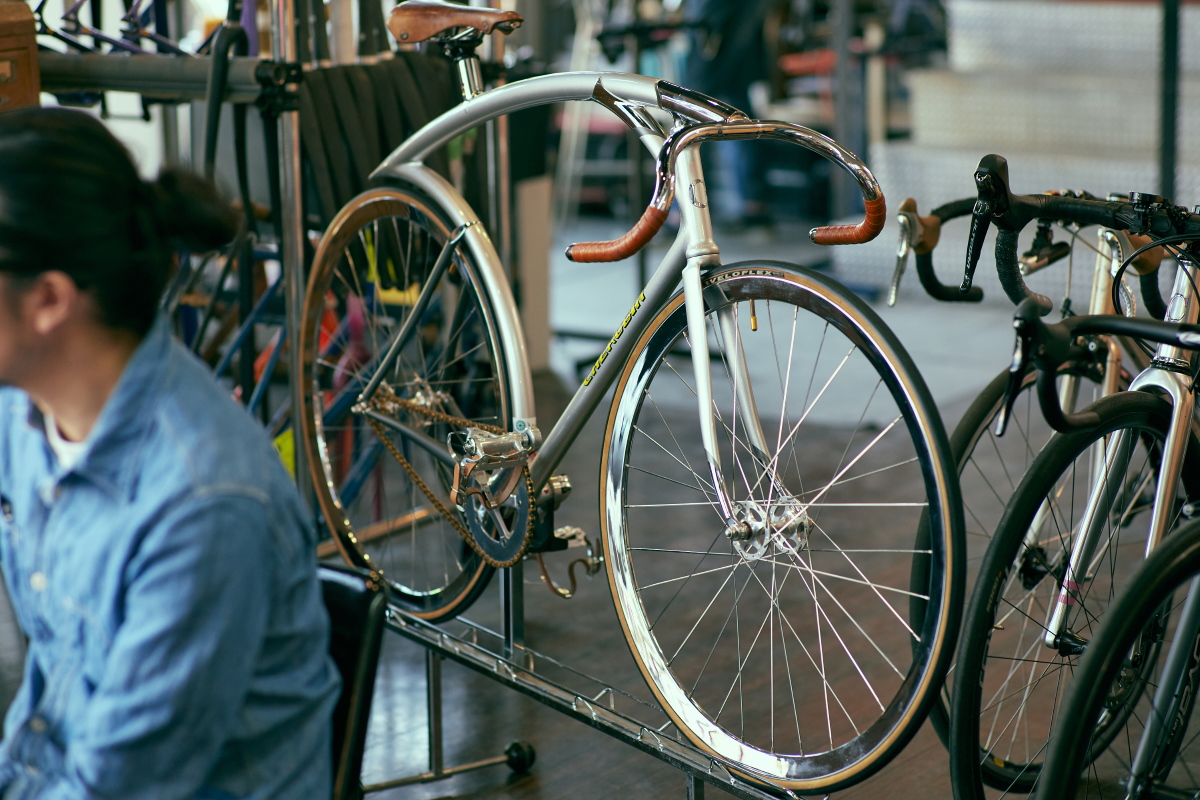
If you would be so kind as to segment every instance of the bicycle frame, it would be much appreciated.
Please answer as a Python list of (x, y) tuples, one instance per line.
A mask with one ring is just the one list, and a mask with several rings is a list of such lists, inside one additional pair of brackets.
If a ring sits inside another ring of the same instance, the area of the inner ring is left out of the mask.
[[(630, 126), (653, 155), (660, 156), (658, 182), (688, 188), (679, 204), (682, 220), (677, 238), (531, 462), (531, 475), (535, 491), (540, 492), (618, 375), (650, 321), (682, 282), (703, 442), (722, 511), (732, 524), (734, 510), (723, 485), (714, 414), (703, 293), (703, 273), (721, 267), (719, 248), (714, 241), (697, 144), (709, 138), (784, 138), (820, 152), (848, 171), (865, 187), (874, 181), (861, 161), (830, 140), (794, 125), (748, 121), (739, 111), (701, 95), (656, 79), (631, 74), (586, 72), (541, 76), (509, 84), (466, 100), (413, 134), (372, 173), (372, 179), (399, 179), (415, 186), (440, 204), (481, 268), (484, 294), (500, 333), (499, 350), (512, 391), (513, 431), (536, 427), (531, 376), (524, 337), (509, 284), (494, 244), (467, 203), (446, 180), (420, 162), (433, 151), (463, 132), (506, 113), (550, 102), (592, 100), (603, 104)], [(768, 450), (754, 403), (745, 359), (735, 339), (737, 355), (730, 365), (741, 411), (752, 442), (765, 456)], [(664, 148), (664, 131), (648, 111), (649, 107), (674, 114), (675, 132)], [(731, 320), (718, 320), (725, 339), (731, 335)]]
[[(1166, 531), (1173, 504), (1173, 498), (1186, 450), (1189, 425), (1194, 407), (1194, 399), (1189, 380), (1178, 369), (1191, 373), (1192, 352), (1170, 345), (1160, 345), (1150, 366), (1136, 377), (1130, 386), (1130, 391), (1149, 391), (1165, 395), (1172, 403), (1172, 417), (1162, 456), (1146, 548), (1148, 554), (1157, 544)], [(1099, 462), (1098, 469), (1064, 575), (1057, 600), (1052, 606), (1043, 642), (1049, 647), (1058, 647), (1068, 612), (1074, 601), (1072, 594), (1087, 580), (1093, 556), (1102, 534), (1103, 523), (1119, 478), (1126, 470), (1133, 443), (1129, 431), (1121, 431), (1111, 437)], [(1195, 323), (1200, 315), (1189, 271), (1196, 269), (1196, 263), (1182, 255), (1174, 281), (1167, 321)]]

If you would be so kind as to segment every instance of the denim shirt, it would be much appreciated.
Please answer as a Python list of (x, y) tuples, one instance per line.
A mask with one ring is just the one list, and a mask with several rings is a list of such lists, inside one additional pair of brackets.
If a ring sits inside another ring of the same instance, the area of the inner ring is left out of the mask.
[(0, 754), (0, 792), (6, 800), (163, 799), (325, 800), (331, 792), (331, 719), (340, 681), (328, 651), (329, 624), (315, 572), (315, 532), (290, 480), (262, 429), (218, 386), (204, 366), (173, 340), (163, 319), (158, 321), (126, 367), (73, 468), (62, 470), (48, 445), (41, 415), (22, 390), (0, 388), (0, 560), (16, 614), (30, 641), (22, 686), (7, 714)]

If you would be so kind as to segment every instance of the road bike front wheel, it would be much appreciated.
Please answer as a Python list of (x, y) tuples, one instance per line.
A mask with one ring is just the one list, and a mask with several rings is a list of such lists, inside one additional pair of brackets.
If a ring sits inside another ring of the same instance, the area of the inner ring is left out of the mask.
[[(828, 791), (860, 781), (882, 767), (914, 734), (941, 683), (957, 629), (961, 512), (942, 425), (919, 375), (898, 343), (871, 309), (834, 281), (806, 269), (770, 262), (749, 262), (721, 269), (703, 278), (723, 482), (740, 518), (749, 521), (752, 537), (730, 538), (701, 442), (684, 304), (679, 294), (656, 313), (617, 380), (602, 465), (604, 544), (611, 588), (628, 643), (648, 684), (681, 734), (746, 778), (799, 792)], [(912, 559), (928, 559), (928, 585), (913, 593), (908, 582)], [(752, 391), (735, 392), (733, 376), (743, 353)], [(913, 547), (924, 512), (932, 531), (920, 551)], [(917, 598), (929, 612), (911, 624), (908, 603)]]
[[(329, 227), (316, 254), (306, 294), (300, 340), (305, 406), (299, 420), (320, 510), (343, 557), (353, 565), (381, 571), (391, 585), (394, 602), (415, 615), (435, 622), (461, 613), (481, 594), (494, 570), (465, 542), (466, 519), (448, 497), (453, 468), (446, 442), (456, 417), (503, 428), (510, 416), (497, 335), (478, 268), (467, 249), (452, 241), (455, 231), (436, 205), (419, 193), (399, 186), (367, 191), (342, 209)], [(383, 359), (416, 310), (420, 310), (395, 358), (385, 364)], [(359, 396), (382, 370), (383, 382), (370, 403), (359, 404)]]
[[(1009, 380), (1008, 371), (1000, 373), (983, 389), (966, 410), (950, 436), (950, 450), (958, 471), (964, 521), (965, 587), (968, 595), (975, 582), (981, 562), (1006, 506), (1031, 463), (1054, 433), (1043, 417), (1034, 390), (1037, 371), (1031, 367), (1024, 377), (1004, 436), (995, 434), (996, 419), (1004, 402)], [(1076, 400), (1070, 408), (1078, 409), (1100, 398), (1104, 360), (1080, 360), (1066, 363), (1060, 368), (1059, 385), (1070, 379)], [(930, 710), (929, 719), (944, 744), (949, 745), (950, 692), (955, 670), (952, 664), (943, 690)], [(928, 577), (921, 568), (924, 561), (917, 561), (913, 577), (914, 592), (927, 583)], [(1122, 369), (1116, 383), (1119, 389), (1127, 388), (1129, 381), (1128, 373)]]
[[(1061, 704), (1076, 667), (1116, 595), (1144, 556), (1162, 443), (1169, 426), (1170, 406), (1164, 400), (1141, 392), (1121, 392), (1091, 405), (1101, 420), (1092, 428), (1054, 437), (1033, 462), (1012, 499), (986, 553), (967, 609), (957, 660), (951, 717), (951, 777), (958, 800), (983, 800), (986, 784), (1006, 794), (1033, 792), (1040, 774), (1046, 745), (1054, 729), (1063, 723)], [(1045, 643), (1052, 611), (1059, 607), (1060, 588), (1095, 486), (1103, 488), (1104, 503), (1094, 517), (1094, 548), (1064, 606), (1067, 615), (1052, 644)], [(1177, 497), (1195, 496), (1194, 456), (1186, 465)], [(1119, 432), (1129, 441), (1128, 458), (1104, 467)], [(1140, 691), (1145, 685), (1146, 675), (1130, 675), (1130, 692)], [(1108, 743), (1097, 738), (1097, 752)]]
[[(1051, 741), (1037, 793), (1038, 799), (1121, 797), (1194, 797), (1200, 790), (1200, 741), (1192, 723), (1200, 660), (1194, 633), (1185, 636), (1180, 630), (1190, 592), (1200, 591), (1196, 578), (1200, 573), (1200, 521), (1191, 521), (1172, 534), (1146, 559), (1116, 602), (1079, 667), (1062, 712), (1073, 724), (1056, 732)], [(1151, 650), (1159, 652), (1158, 663), (1147, 684), (1155, 689), (1134, 694), (1122, 691), (1131, 672), (1139, 669)], [(1111, 738), (1104, 731), (1115, 716), (1125, 721), (1124, 728), (1100, 757), (1093, 756), (1097, 738)], [(1163, 673), (1172, 662), (1183, 668), (1174, 678)], [(1144, 768), (1135, 768), (1137, 753), (1144, 748)]]

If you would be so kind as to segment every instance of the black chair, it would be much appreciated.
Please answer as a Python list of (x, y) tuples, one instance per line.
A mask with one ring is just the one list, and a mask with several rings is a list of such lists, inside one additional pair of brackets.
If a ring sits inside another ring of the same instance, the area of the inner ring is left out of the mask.
[(342, 676), (343, 687), (333, 716), (333, 757), (334, 775), (333, 800), (361, 800), (363, 795), (360, 777), (368, 722), (387, 608), (387, 597), (384, 585), (369, 573), (342, 566), (321, 565), (318, 569), (325, 604), (331, 620), (330, 652)]

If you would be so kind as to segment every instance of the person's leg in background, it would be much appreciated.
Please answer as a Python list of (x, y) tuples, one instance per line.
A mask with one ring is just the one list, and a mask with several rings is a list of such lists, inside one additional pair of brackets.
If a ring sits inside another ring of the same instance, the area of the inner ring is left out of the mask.
[[(687, 21), (702, 24), (692, 35), (692, 48), (687, 60), (685, 85), (726, 102), (753, 116), (749, 92), (750, 84), (768, 77), (767, 52), (763, 39), (764, 18), (773, 0), (686, 0)], [(731, 214), (747, 228), (770, 228), (771, 211), (767, 201), (766, 163), (761, 142), (718, 142), (718, 153), (733, 181), (736, 205)]]

